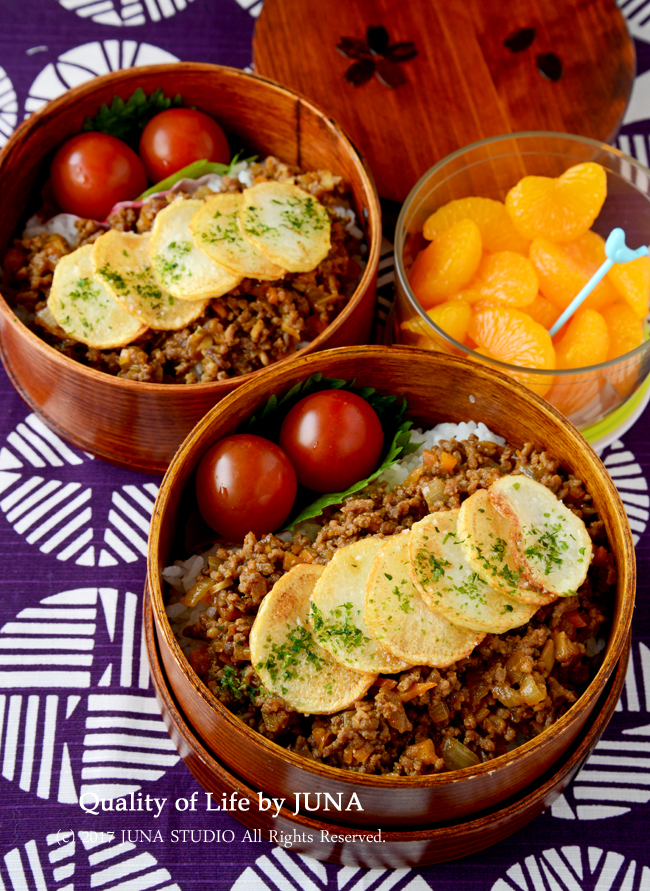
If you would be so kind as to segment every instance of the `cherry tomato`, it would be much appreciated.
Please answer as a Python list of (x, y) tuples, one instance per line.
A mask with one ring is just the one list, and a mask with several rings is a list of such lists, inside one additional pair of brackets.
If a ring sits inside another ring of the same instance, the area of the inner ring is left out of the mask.
[(196, 479), (196, 490), (199, 509), (204, 519), (215, 531), (232, 540), (242, 540), (250, 530), (259, 538), (278, 529), (287, 518), (294, 502), (297, 486), (295, 472), (287, 455), (273, 442), (252, 434), (235, 434), (218, 442), (209, 449), (200, 462)]
[(114, 204), (120, 201), (134, 199), (147, 188), (147, 177), (143, 164), (135, 152), (123, 141), (106, 133), (88, 132), (73, 137), (61, 146), (55, 155), (51, 165), (51, 180), (54, 197), (61, 210), (87, 218), (102, 221), (106, 219)]
[(173, 108), (162, 112), (153, 117), (144, 128), (140, 139), (139, 152), (150, 179), (155, 183), (159, 182), (192, 162), (203, 159), (228, 164), (230, 160), (230, 151), (225, 133), (217, 122), (201, 111), (185, 108)]
[(303, 485), (318, 492), (327, 493), (343, 491), (356, 482), (368, 476), (378, 464), (383, 444), (383, 430), (376, 412), (363, 398), (344, 390), (324, 390), (305, 397), (290, 410), (282, 424), (279, 441), (294, 466), (298, 480)]

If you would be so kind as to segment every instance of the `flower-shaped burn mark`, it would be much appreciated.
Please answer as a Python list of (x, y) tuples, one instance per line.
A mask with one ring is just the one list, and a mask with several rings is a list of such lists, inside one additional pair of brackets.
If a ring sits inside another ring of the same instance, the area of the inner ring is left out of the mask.
[(535, 28), (528, 27), (520, 29), (512, 34), (504, 41), (504, 45), (514, 53), (523, 51), (531, 46), (535, 38)]
[(560, 80), (563, 75), (563, 66), (561, 61), (557, 55), (552, 53), (539, 54), (536, 59), (537, 69), (541, 75), (550, 80), (556, 82)]
[[(564, 71), (563, 65), (561, 59), (553, 52), (541, 53), (536, 56), (536, 63), (537, 71), (545, 78), (554, 82), (558, 81), (562, 78)], [(529, 48), (535, 40), (536, 34), (535, 29), (531, 27), (524, 27), (512, 33), (503, 41), (503, 45), (513, 53), (519, 53)]]
[(389, 43), (389, 34), (383, 26), (369, 26), (364, 40), (348, 37), (342, 37), (336, 48), (344, 57), (356, 60), (345, 73), (345, 79), (356, 87), (369, 81), (374, 73), (382, 84), (390, 88), (396, 88), (406, 81), (405, 75), (398, 65), (415, 57), (419, 53), (412, 42)]

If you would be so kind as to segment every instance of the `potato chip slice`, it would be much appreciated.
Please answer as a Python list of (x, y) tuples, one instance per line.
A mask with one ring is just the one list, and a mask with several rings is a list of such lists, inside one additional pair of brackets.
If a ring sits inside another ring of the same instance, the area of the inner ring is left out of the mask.
[(451, 622), (461, 627), (498, 634), (520, 626), (529, 620), (539, 607), (532, 605), (524, 604), (490, 587), (479, 574), (469, 567), (457, 533), (458, 509), (431, 514), (412, 526), (409, 550), (414, 580), (426, 603), (443, 613)]
[(312, 595), (311, 620), (315, 639), (341, 664), (358, 671), (396, 673), (417, 663), (404, 661), (388, 653), (370, 634), (363, 618), (367, 580), (374, 560), (384, 543), (384, 539), (369, 537), (336, 550), (317, 583)]
[(190, 227), (196, 244), (209, 258), (225, 267), (234, 274), (261, 280), (275, 280), (283, 277), (286, 271), (259, 251), (244, 234), (239, 221), (238, 214), (244, 200), (242, 193), (234, 192), (220, 193), (209, 199), (195, 213), (191, 220)]
[(510, 475), (497, 480), (488, 491), (491, 502), (499, 512), (510, 520), (511, 542), (515, 563), (527, 580), (553, 594), (561, 596), (572, 596), (586, 578), (593, 552), (591, 539), (583, 521), (578, 517), (544, 485), (523, 475)]
[(190, 228), (191, 219), (204, 203), (198, 199), (180, 199), (170, 204), (157, 214), (152, 231), (150, 253), (155, 276), (160, 284), (178, 300), (189, 300), (212, 299), (226, 294), (239, 284), (241, 278), (213, 261), (196, 246)]
[(540, 606), (550, 602), (556, 597), (527, 581), (515, 562), (510, 542), (511, 523), (509, 519), (501, 515), (492, 504), (486, 489), (479, 489), (461, 504), (458, 517), (457, 533), (470, 569), (482, 576), (490, 586), (507, 594), (520, 602)]
[(431, 608), (411, 580), (409, 549), (410, 531), (386, 538), (373, 564), (367, 584), (364, 617), (368, 628), (381, 644), (394, 655), (415, 664), (443, 668), (469, 655), (484, 638), (484, 633), (458, 627), (450, 622), (440, 611)]
[(92, 257), (96, 278), (103, 283), (121, 307), (152, 328), (160, 330), (178, 330), (195, 320), (203, 313), (209, 301), (179, 301), (161, 287), (153, 274), (149, 251), (151, 233), (139, 234), (110, 229), (93, 244)]
[(305, 714), (331, 714), (347, 707), (363, 696), (376, 680), (376, 674), (358, 672), (344, 667), (316, 642), (310, 627), (309, 617), (312, 591), (325, 568), (320, 565), (298, 564), (280, 578), (263, 600), (250, 633), (251, 660), (266, 689), (278, 696), (296, 710)]
[(145, 333), (147, 326), (120, 306), (102, 283), (95, 278), (92, 261), (92, 245), (86, 245), (59, 259), (56, 266), (48, 301), (49, 309), (56, 322), (70, 337), (93, 348), (107, 349), (125, 346)]
[(325, 207), (313, 196), (293, 184), (272, 181), (257, 184), (243, 192), (243, 204), (239, 212), (239, 218), (246, 237), (273, 262), (291, 272), (312, 271), (327, 255), (330, 248), (331, 222)]

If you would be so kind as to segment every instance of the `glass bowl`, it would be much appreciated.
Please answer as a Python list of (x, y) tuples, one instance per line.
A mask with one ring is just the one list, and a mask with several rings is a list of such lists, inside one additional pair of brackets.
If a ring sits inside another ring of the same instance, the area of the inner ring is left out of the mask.
[[(620, 433), (624, 425), (638, 415), (639, 406), (647, 396), (647, 387), (640, 389), (650, 374), (650, 340), (646, 340), (634, 350), (602, 363), (577, 369), (529, 370), (481, 355), (449, 335), (430, 319), (413, 294), (408, 281), (408, 273), (418, 253), (427, 243), (422, 235), (423, 224), (430, 214), (453, 199), (475, 196), (504, 200), (509, 189), (525, 175), (556, 177), (573, 165), (586, 161), (597, 162), (605, 168), (607, 177), (607, 198), (592, 228), (605, 239), (616, 225), (624, 229), (627, 245), (633, 248), (650, 243), (650, 171), (620, 150), (588, 138), (558, 133), (525, 132), (486, 139), (461, 149), (443, 159), (423, 176), (408, 195), (398, 219), (395, 239), (396, 295), (393, 338), (398, 342), (474, 358), (515, 378), (541, 394), (554, 405), (592, 441), (601, 441), (615, 429)], [(408, 330), (402, 326), (408, 320)]]

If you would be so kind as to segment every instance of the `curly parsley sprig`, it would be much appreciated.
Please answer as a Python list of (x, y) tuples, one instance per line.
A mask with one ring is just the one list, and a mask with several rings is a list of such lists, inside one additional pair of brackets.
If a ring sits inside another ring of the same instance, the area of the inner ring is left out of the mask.
[(181, 96), (177, 94), (174, 98), (166, 97), (161, 88), (156, 89), (148, 98), (142, 88), (138, 87), (126, 101), (118, 96), (114, 96), (110, 105), (103, 104), (98, 112), (93, 118), (88, 117), (83, 126), (83, 131), (99, 131), (119, 138), (136, 148), (143, 129), (149, 121), (160, 112), (173, 107), (182, 107), (182, 101)]

